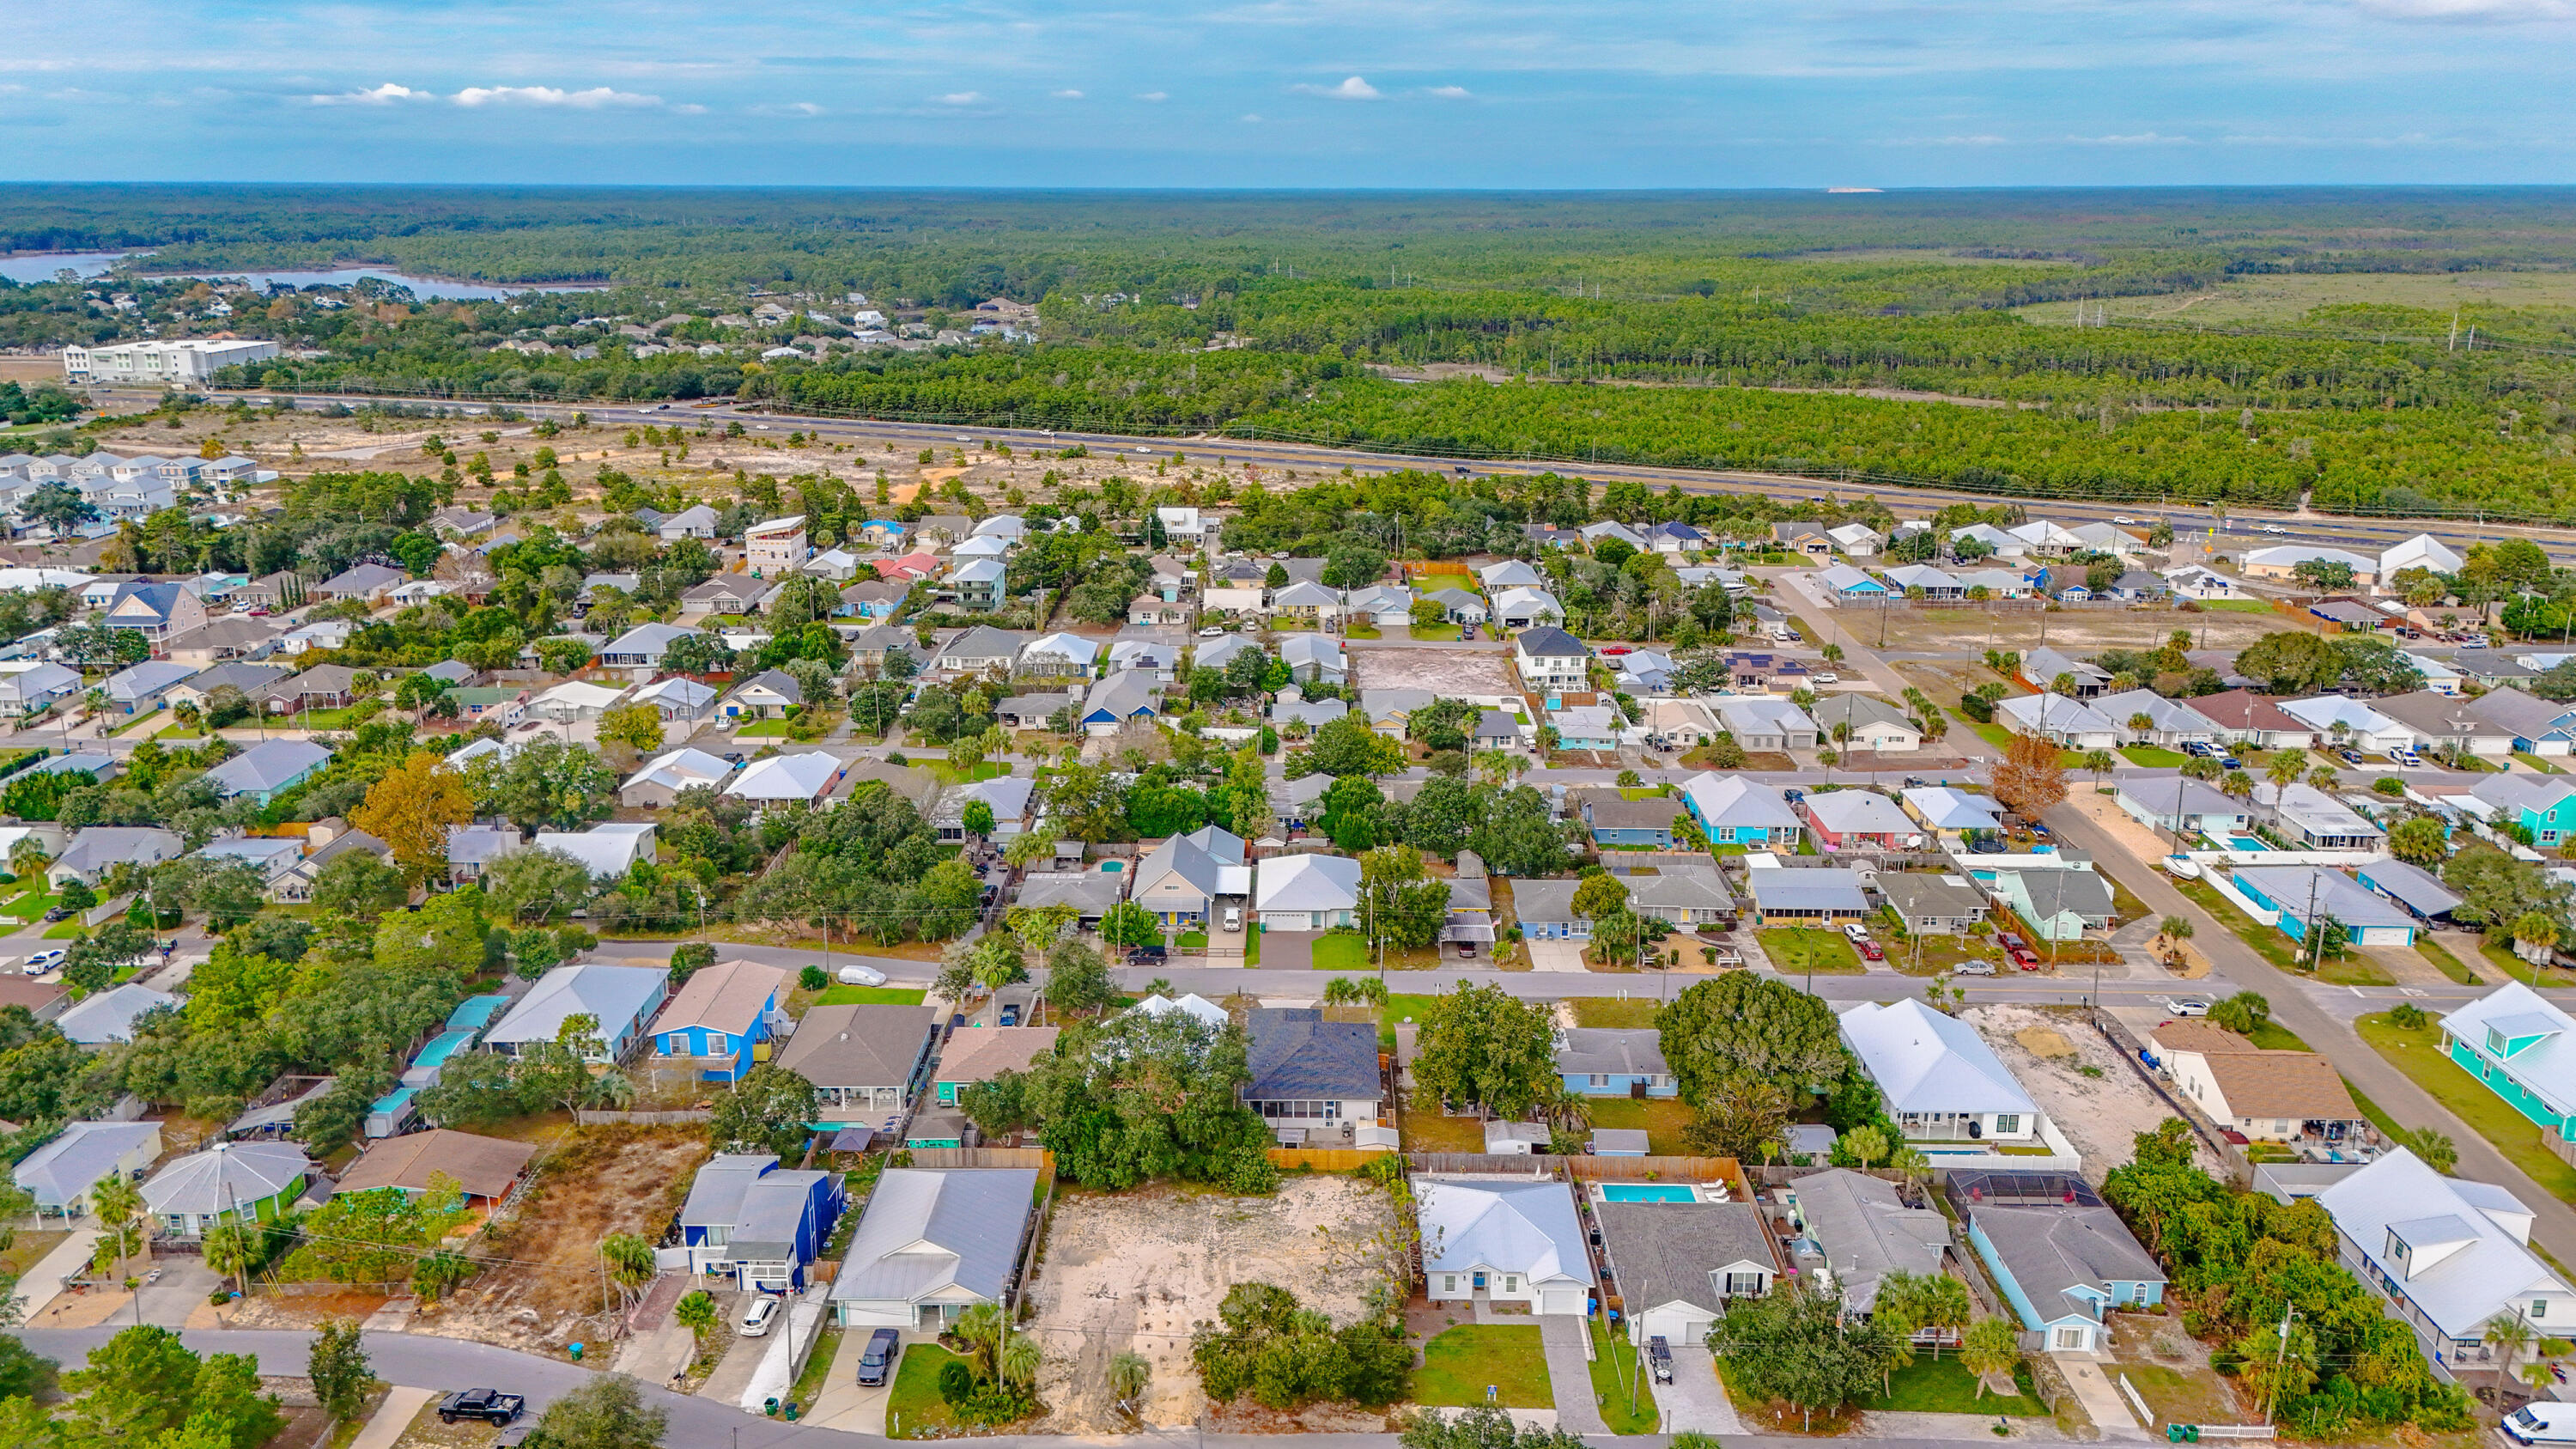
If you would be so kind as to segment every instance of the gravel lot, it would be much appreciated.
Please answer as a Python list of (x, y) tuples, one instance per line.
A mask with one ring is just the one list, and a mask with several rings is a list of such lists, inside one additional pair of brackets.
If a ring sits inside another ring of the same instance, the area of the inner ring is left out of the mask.
[[(1959, 1015), (1976, 1028), (2045, 1114), (2082, 1154), (2082, 1176), (2099, 1185), (2111, 1169), (2131, 1159), (2134, 1135), (2153, 1129), (2172, 1113), (2121, 1058), (2116, 1049), (2087, 1025), (2081, 1009), (1998, 1005), (1974, 1006)], [(2072, 1050), (2072, 1056), (2041, 1056), (2024, 1044), (2022, 1033), (2053, 1030)], [(2221, 1167), (2205, 1148), (2197, 1148), (2200, 1165), (2216, 1173)]]

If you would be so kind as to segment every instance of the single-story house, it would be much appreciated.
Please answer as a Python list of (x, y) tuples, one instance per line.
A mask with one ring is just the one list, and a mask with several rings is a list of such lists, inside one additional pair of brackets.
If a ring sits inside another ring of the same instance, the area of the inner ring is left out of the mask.
[(514, 1056), (539, 1043), (554, 1043), (567, 1018), (587, 1014), (596, 1022), (594, 1037), (599, 1046), (586, 1057), (596, 1065), (613, 1065), (625, 1059), (646, 1039), (646, 1026), (668, 995), (668, 972), (661, 968), (582, 963), (559, 966), (547, 972), (486, 1034), (482, 1047), (501, 1055)]
[(888, 1168), (879, 1176), (846, 1256), (834, 1278), (828, 1300), (837, 1324), (854, 1329), (883, 1327), (934, 1332), (956, 1321), (970, 1306), (1011, 1304), (1039, 1196), (1036, 1168), (938, 1169)]
[(1616, 788), (1582, 790), (1578, 809), (1595, 842), (1603, 846), (1633, 846), (1670, 849), (1673, 843), (1673, 821), (1684, 814), (1678, 799), (1657, 794), (1631, 800)]
[(1992, 894), (2010, 907), (2037, 938), (2052, 941), (2075, 940), (2086, 930), (2107, 930), (2116, 914), (2114, 897), (2107, 880), (2088, 869), (2042, 869), (2034, 870), (1997, 870), (1992, 883)]
[(456, 1183), (468, 1205), (494, 1206), (507, 1197), (522, 1179), (537, 1151), (536, 1145), (439, 1128), (377, 1139), (347, 1168), (336, 1187), (342, 1193), (394, 1187), (414, 1199), (432, 1189), (432, 1177), (443, 1177)]
[(2248, 1039), (2205, 1019), (2166, 1021), (2151, 1034), (2150, 1042), (2176, 1087), (2221, 1125), (2254, 1140), (2327, 1148), (2362, 1135), (2369, 1127), (2332, 1063), (2311, 1051), (2259, 1049)]
[(1670, 1097), (1678, 1095), (1677, 1083), (1660, 1050), (1659, 1033), (1653, 1029), (1572, 1028), (1557, 1032), (1555, 1062), (1569, 1094), (1599, 1097)]
[(782, 1068), (795, 1072), (816, 1086), (821, 1126), (883, 1126), (896, 1119), (925, 1085), (938, 1038), (939, 1015), (927, 1006), (896, 1004), (830, 1004), (811, 1007), (777, 1059)]
[[(1943, 1273), (1952, 1242), (1949, 1221), (1934, 1207), (1907, 1207), (1894, 1183), (1838, 1167), (1797, 1179), (1796, 1211), (1804, 1242), (1814, 1244), (1813, 1263), (1805, 1250), (1797, 1254), (1799, 1269), (1828, 1268), (1847, 1312), (1866, 1314), (1873, 1310), (1880, 1285), (1893, 1272), (1929, 1277)], [(1918, 1341), (1957, 1343), (1960, 1330), (1932, 1328), (1916, 1333)]]
[(1877, 888), (1909, 935), (1965, 935), (1976, 922), (1988, 918), (1987, 898), (1959, 875), (1933, 872), (1881, 872), (1876, 879)]
[(1684, 783), (1681, 803), (1715, 845), (1784, 845), (1794, 848), (1806, 830), (1802, 818), (1792, 809), (1778, 789), (1739, 775), (1702, 772)]
[(811, 802), (820, 799), (840, 780), (844, 767), (837, 757), (819, 750), (775, 755), (751, 762), (738, 772), (722, 793), (747, 799), (762, 808), (802, 801)]
[(1765, 1296), (1781, 1271), (1762, 1208), (1752, 1202), (1604, 1202), (1593, 1205), (1604, 1249), (1635, 1337), (1676, 1345), (1700, 1346), (1729, 1300)]
[(121, 863), (144, 868), (177, 858), (186, 851), (184, 840), (174, 832), (156, 827), (90, 826), (77, 831), (46, 869), (46, 881), (57, 894), (64, 885), (75, 880), (94, 887), (108, 868)]
[(262, 807), (321, 770), (333, 758), (331, 750), (308, 741), (266, 740), (209, 769), (203, 778), (221, 798), (247, 797)]
[(2366, 888), (2342, 872), (2317, 865), (2266, 867), (2238, 865), (2231, 870), (2234, 887), (2257, 906), (2278, 911), (2277, 927), (2293, 941), (2306, 942), (2311, 921), (2332, 920), (2343, 926), (2348, 943), (2359, 947), (2412, 946), (2418, 927), (2417, 918), (2391, 900)]
[(1313, 931), (1354, 924), (1361, 878), (1360, 861), (1340, 855), (1301, 854), (1264, 857), (1254, 867), (1253, 907), (1264, 930)]
[(1862, 1003), (1841, 1013), (1840, 1029), (1844, 1042), (1880, 1091), (1888, 1114), (1910, 1144), (1977, 1140), (2027, 1145), (2040, 1139), (2042, 1115), (2031, 1097), (1971, 1025), (1908, 998), (1888, 1004)]
[(1026, 1071), (1035, 1059), (1051, 1051), (1062, 1031), (1057, 1027), (971, 1026), (954, 1031), (942, 1050), (931, 1075), (936, 1102), (942, 1106), (958, 1106), (962, 1090), (971, 1084), (992, 1080), (1005, 1071)]
[(1830, 791), (1808, 791), (1800, 805), (1821, 845), (1828, 851), (1913, 849), (1921, 846), (1925, 838), (1919, 826), (1894, 800), (1867, 789), (1849, 789)]
[(1573, 879), (1530, 879), (1515, 882), (1513, 891), (1516, 910), (1524, 935), (1531, 939), (1588, 941), (1591, 937), (1591, 921), (1572, 910), (1572, 898), (1581, 881)]
[(280, 1141), (218, 1142), (199, 1152), (168, 1163), (141, 1185), (144, 1211), (163, 1236), (191, 1240), (202, 1239), (206, 1229), (223, 1222), (274, 1221), (292, 1210), (312, 1174), (313, 1164), (300, 1147)]
[(1422, 1269), (1432, 1303), (1492, 1302), (1524, 1304), (1533, 1315), (1581, 1315), (1589, 1313), (1597, 1281), (1569, 1185), (1557, 1180), (1464, 1179), (1418, 1176), (1414, 1180)]
[(1746, 881), (1758, 925), (1828, 925), (1865, 919), (1871, 909), (1862, 888), (1859, 872), (1848, 869), (1781, 868), (1747, 870)]
[(135, 1178), (150, 1166), (162, 1152), (161, 1124), (154, 1122), (76, 1121), (66, 1125), (60, 1134), (22, 1159), (11, 1172), (13, 1182), (34, 1199), (35, 1212), (44, 1217), (80, 1218), (89, 1215), (93, 1190), (107, 1177)]

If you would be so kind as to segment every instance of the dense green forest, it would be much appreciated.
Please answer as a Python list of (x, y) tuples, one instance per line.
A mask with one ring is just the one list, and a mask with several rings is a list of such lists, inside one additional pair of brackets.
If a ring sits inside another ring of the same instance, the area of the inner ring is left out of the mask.
[[(2013, 494), (2314, 504), (2332, 510), (2576, 516), (2576, 307), (2331, 305), (2271, 326), (2041, 326), (2008, 309), (2058, 300), (2205, 290), (2255, 273), (2576, 270), (2576, 191), (2466, 189), (1686, 194), (967, 193), (43, 186), (0, 194), (0, 241), (23, 247), (154, 248), (153, 267), (369, 262), (491, 281), (606, 281), (599, 290), (427, 307), (400, 293), (335, 306), (296, 296), (217, 316), (196, 284), (117, 277), (137, 305), (116, 313), (88, 285), (0, 288), (0, 342), (28, 345), (225, 327), (308, 349), (236, 380), (365, 393), (545, 399), (747, 396), (797, 410), (1098, 429), (1312, 439), (1398, 450), (1761, 469), (1947, 483)], [(759, 347), (848, 333), (832, 320), (725, 329), (711, 322), (765, 291), (850, 318), (849, 291), (936, 329), (991, 295), (1038, 303), (1043, 341), (754, 360)], [(614, 324), (677, 315), (666, 340), (724, 343), (728, 353), (640, 356)], [(554, 355), (494, 350), (543, 337)]]

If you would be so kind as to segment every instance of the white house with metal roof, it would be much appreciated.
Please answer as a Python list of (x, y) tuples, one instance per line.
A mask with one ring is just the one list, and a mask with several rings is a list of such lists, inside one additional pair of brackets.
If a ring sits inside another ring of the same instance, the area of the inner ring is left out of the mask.
[(156, 1122), (79, 1121), (66, 1125), (61, 1134), (20, 1161), (11, 1172), (13, 1182), (32, 1197), (39, 1215), (76, 1218), (90, 1213), (92, 1193), (102, 1180), (115, 1175), (129, 1178), (149, 1167), (162, 1151), (161, 1126)]
[(1009, 1299), (1037, 1198), (1037, 1171), (1024, 1168), (962, 1169), (889, 1168), (880, 1175), (827, 1299), (838, 1324), (850, 1328), (941, 1329), (978, 1304), (1005, 1304)]
[(1361, 862), (1348, 857), (1318, 854), (1268, 856), (1255, 864), (1254, 907), (1264, 930), (1315, 931), (1354, 924), (1361, 880)]
[[(1841, 1037), (1881, 1091), (1887, 1112), (1911, 1144), (1945, 1144), (1968, 1141), (2025, 1144), (2039, 1141), (2043, 1116), (2031, 1097), (1971, 1025), (1907, 998), (1890, 1004), (1862, 1003), (1841, 1014)], [(1921, 1147), (1937, 1157), (1945, 1148)]]
[(722, 793), (747, 799), (766, 806), (817, 800), (839, 780), (844, 767), (837, 757), (821, 751), (776, 755), (746, 764)]
[(1571, 1189), (1563, 1181), (1416, 1177), (1414, 1183), (1426, 1294), (1434, 1303), (1475, 1301), (1525, 1304), (1533, 1315), (1581, 1315), (1587, 1312), (1597, 1283)]
[(2119, 744), (2124, 732), (2119, 724), (2081, 700), (2062, 695), (2044, 694), (2009, 698), (1995, 702), (1996, 720), (2015, 733), (2046, 738), (2064, 748), (2085, 751), (2112, 749)]
[(2335, 1223), (2340, 1258), (2353, 1275), (2385, 1297), (2391, 1315), (2413, 1327), (2427, 1356), (2446, 1377), (2496, 1366), (2497, 1351), (2486, 1342), (2487, 1327), (2501, 1319), (2520, 1322), (2542, 1336), (2559, 1336), (2576, 1317), (2576, 1291), (2528, 1246), (2533, 1211), (2502, 1187), (2441, 1176), (2402, 1146), (2313, 1196)]
[(668, 972), (661, 968), (582, 963), (557, 967), (547, 973), (484, 1035), (483, 1048), (505, 1056), (516, 1056), (529, 1046), (554, 1042), (568, 1018), (587, 1014), (597, 1023), (592, 1035), (602, 1046), (587, 1059), (607, 1066), (623, 1059), (650, 1037), (646, 1028), (668, 995)]

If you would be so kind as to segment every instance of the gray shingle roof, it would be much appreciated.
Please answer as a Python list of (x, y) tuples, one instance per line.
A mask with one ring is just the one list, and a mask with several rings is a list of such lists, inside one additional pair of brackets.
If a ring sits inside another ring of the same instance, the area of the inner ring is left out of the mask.
[(1746, 1261), (1777, 1273), (1760, 1209), (1751, 1203), (1723, 1203), (1602, 1203), (1594, 1206), (1619, 1292), (1631, 1312), (1680, 1301), (1714, 1312), (1723, 1306), (1711, 1274)]
[(1255, 1100), (1319, 1099), (1374, 1100), (1380, 1096), (1376, 1033), (1365, 1023), (1324, 1023), (1318, 1010), (1308, 1008), (1255, 1008), (1249, 1015), (1251, 1081), (1244, 1094)]
[(1819, 1243), (1848, 1309), (1865, 1312), (1872, 1307), (1881, 1280), (1890, 1272), (1939, 1273), (1951, 1237), (1946, 1217), (1933, 1208), (1905, 1208), (1893, 1184), (1844, 1169), (1834, 1169), (1797, 1180), (1798, 1207), (1810, 1237)]
[(1664, 1075), (1670, 1072), (1660, 1050), (1659, 1032), (1652, 1029), (1614, 1029), (1579, 1028), (1562, 1031), (1556, 1057), (1560, 1072), (1571, 1074)]

